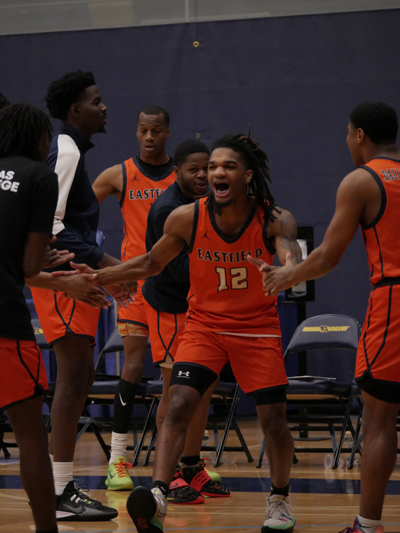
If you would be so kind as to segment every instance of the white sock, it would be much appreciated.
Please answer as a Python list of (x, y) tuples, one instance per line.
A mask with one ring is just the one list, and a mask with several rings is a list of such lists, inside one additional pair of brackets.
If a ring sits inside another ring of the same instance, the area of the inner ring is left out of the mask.
[(357, 518), (360, 525), (365, 533), (375, 533), (376, 531), (382, 524), (381, 520), (373, 520), (364, 518), (359, 515), (358, 514)]
[(111, 454), (109, 462), (109, 465), (113, 463), (118, 457), (122, 456), (126, 457), (127, 451), (128, 438), (128, 434), (124, 432), (124, 434), (112, 432), (111, 445)]
[(61, 495), (63, 492), (66, 486), (73, 478), (73, 462), (53, 462), (53, 474), (54, 478), (55, 490), (56, 495)]

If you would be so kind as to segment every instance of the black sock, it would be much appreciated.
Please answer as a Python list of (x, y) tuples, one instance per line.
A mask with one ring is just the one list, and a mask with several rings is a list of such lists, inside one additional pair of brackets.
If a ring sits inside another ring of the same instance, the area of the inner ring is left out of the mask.
[(153, 481), (152, 484), (151, 488), (159, 488), (164, 496), (167, 497), (168, 492), (169, 488), (167, 484), (161, 481), (157, 480), (155, 481)]
[(193, 456), (183, 456), (181, 457), (181, 461), (187, 466), (193, 466), (197, 465), (200, 461), (200, 455), (195, 455)]
[(271, 482), (271, 496), (274, 495), (280, 495), (286, 497), (289, 495), (289, 486), (290, 484), (283, 488), (279, 488), (277, 487)]
[(127, 381), (121, 378), (119, 381), (115, 395), (114, 402), (113, 432), (118, 433), (128, 433), (129, 424), (135, 400), (135, 395), (138, 385)]
[(40, 530), (36, 530), (36, 533), (58, 533), (58, 529), (57, 525), (52, 528), (52, 529), (44, 531)]

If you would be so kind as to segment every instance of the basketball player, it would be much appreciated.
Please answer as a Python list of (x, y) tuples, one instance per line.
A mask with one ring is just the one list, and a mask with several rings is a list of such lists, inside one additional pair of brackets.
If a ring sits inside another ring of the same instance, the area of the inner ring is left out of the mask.
[(251, 138), (241, 135), (222, 137), (214, 143), (208, 167), (208, 178), (211, 189), (209, 196), (172, 211), (165, 224), (163, 236), (148, 254), (97, 272), (97, 284), (142, 279), (157, 274), (187, 246), (190, 258), (190, 287), (188, 320), (177, 351), (170, 384), (170, 406), (157, 441), (152, 490), (139, 486), (128, 497), (127, 508), (139, 532), (160, 533), (167, 508), (167, 492), (177, 463), (184, 447), (187, 429), (205, 392), (215, 380), (225, 363), (229, 360), (237, 380), (244, 392), (254, 396), (262, 429), (266, 437), (272, 484), (263, 532), (280, 531), (292, 532), (295, 522), (291, 509), (289, 493), (289, 479), (294, 447), (292, 437), (286, 422), (286, 393), (287, 379), (284, 367), (276, 297), (264, 298), (259, 289), (259, 282), (246, 261), (247, 255), (264, 259), (270, 265), (275, 251), (283, 264), (288, 250), (300, 261), (301, 253), (296, 240), (297, 226), (291, 214), (277, 206), (265, 180), (269, 177), (266, 155)]
[(302, 264), (294, 267), (289, 257), (284, 268), (271, 272), (266, 265), (259, 265), (264, 273), (264, 286), (268, 296), (303, 281), (318, 278), (330, 272), (338, 263), (360, 224), (368, 256), (372, 289), (358, 349), (355, 376), (362, 393), (363, 403), (363, 431), (364, 437), (363, 460), (361, 472), (361, 500), (360, 513), (356, 518), (353, 526), (342, 530), (347, 533), (383, 533), (381, 518), (386, 487), (396, 463), (397, 451), (396, 420), (400, 404), (400, 363), (398, 354), (400, 309), (397, 303), (400, 296), (400, 269), (398, 215), (400, 208), (400, 152), (396, 144), (398, 122), (395, 110), (387, 104), (380, 102), (365, 102), (352, 109), (348, 126), (347, 145), (357, 169), (346, 176), (341, 183), (337, 193), (336, 210), (322, 243)]
[(11, 424), (20, 452), (20, 474), (23, 485), (28, 495), (37, 532), (56, 533), (57, 529), (55, 512), (56, 502), (51, 465), (47, 447), (47, 434), (42, 417), (43, 393), (48, 387), (46, 373), (41, 353), (35, 342), (35, 336), (32, 328), (30, 313), (23, 294), (24, 277), (33, 277), (42, 270), (46, 257), (46, 251), (51, 235), (58, 194), (57, 176), (44, 163), (49, 152), (52, 130), (49, 120), (43, 112), (26, 104), (7, 105), (0, 114), (0, 336), (1, 369), (0, 374), (0, 409), (4, 409)]
[[(55, 295), (52, 290), (31, 288), (38, 316), (48, 344), (54, 347), (57, 363), (57, 381), (51, 415), (52, 430), (50, 442), (50, 453), (54, 456), (53, 470), (57, 501), (57, 519), (69, 521), (109, 520), (117, 516), (117, 511), (105, 506), (80, 491), (73, 480), (73, 460), (78, 422), (86, 399), (94, 378), (93, 350), (100, 310), (65, 297), (60, 292)], [(58, 237), (53, 246), (75, 253), (76, 260), (87, 261), (94, 269), (120, 262), (100, 250), (95, 242), (100, 207), (90, 185), (85, 163), (85, 153), (92, 147), (91, 138), (96, 133), (104, 132), (107, 116), (107, 108), (104, 104), (92, 73), (79, 71), (67, 73), (50, 84), (45, 100), (51, 116), (60, 119), (63, 125), (60, 133), (53, 140), (47, 164), (57, 173), (60, 190), (52, 233)]]
[[(159, 275), (146, 279), (143, 288), (144, 303), (147, 321), (149, 325), (152, 357), (155, 365), (160, 366), (163, 380), (163, 390), (157, 412), (157, 427), (159, 432), (168, 410), (169, 400), (169, 385), (172, 372), (172, 368), (178, 345), (186, 320), (188, 291), (190, 287), (189, 276), (189, 257), (185, 248), (176, 258), (167, 265)], [(150, 250), (162, 236), (165, 223), (170, 213), (179, 206), (192, 203), (196, 197), (205, 195), (208, 190), (207, 169), (210, 153), (204, 143), (196, 140), (187, 140), (180, 144), (175, 151), (174, 156), (176, 180), (151, 206), (147, 222), (146, 241), (146, 250)], [(203, 503), (205, 497), (225, 497), (230, 495), (230, 491), (221, 484), (221, 477), (215, 472), (206, 471), (204, 460), (200, 456), (204, 433), (207, 422), (211, 397), (218, 382), (218, 378), (205, 393), (188, 429), (183, 455), (176, 471), (168, 493), (168, 501), (176, 504)]]
[[(102, 172), (93, 184), (93, 190), (100, 204), (109, 196), (113, 195), (118, 199), (124, 222), (124, 237), (121, 248), (121, 260), (125, 261), (135, 256), (144, 254), (146, 250), (145, 242), (147, 219), (150, 207), (159, 195), (175, 181), (174, 161), (166, 152), (166, 142), (170, 135), (169, 125), (170, 119), (168, 112), (159, 106), (152, 105), (140, 110), (137, 119), (137, 135), (141, 155), (133, 157)], [(126, 459), (129, 423), (132, 413), (137, 386), (141, 379), (149, 332), (142, 293), (143, 282), (139, 282), (134, 304), (127, 308), (119, 309), (118, 328), (123, 340), (125, 360), (120, 381), (115, 395), (113, 428), (111, 443), (111, 454), (106, 483), (110, 490), (132, 490), (133, 484), (128, 472), (128, 464)]]

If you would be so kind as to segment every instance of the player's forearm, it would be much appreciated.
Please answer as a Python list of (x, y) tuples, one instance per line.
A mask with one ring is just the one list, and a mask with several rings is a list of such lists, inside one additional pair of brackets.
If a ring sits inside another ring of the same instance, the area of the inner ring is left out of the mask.
[(99, 286), (135, 281), (141, 280), (151, 276), (157, 275), (161, 272), (163, 267), (152, 262), (150, 258), (150, 254), (136, 257), (115, 266), (105, 268), (96, 272), (97, 276), (96, 281)]
[(290, 281), (292, 285), (296, 285), (301, 282), (319, 278), (327, 274), (336, 267), (340, 260), (340, 258), (335, 258), (326, 250), (321, 246), (313, 251), (305, 260), (293, 268), (290, 273)]
[(30, 278), (25, 278), (25, 285), (29, 287), (39, 288), (52, 290), (59, 291), (64, 291), (64, 279), (60, 277), (53, 277), (50, 273), (44, 272), (40, 272), (37, 276)]
[(98, 263), (99, 268), (104, 268), (113, 266), (121, 264), (121, 260), (109, 255), (110, 254), (104, 253), (101, 259)]

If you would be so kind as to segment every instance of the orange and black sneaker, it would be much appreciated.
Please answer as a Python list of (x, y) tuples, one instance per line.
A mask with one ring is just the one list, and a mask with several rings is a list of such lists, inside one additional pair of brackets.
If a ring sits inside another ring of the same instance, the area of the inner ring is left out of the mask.
[(189, 466), (181, 463), (182, 478), (186, 481), (188, 485), (204, 496), (213, 498), (228, 497), (231, 495), (230, 490), (223, 485), (212, 480), (205, 468), (205, 464), (204, 459), (201, 459), (195, 466)]
[(203, 496), (186, 482), (182, 476), (182, 470), (180, 466), (178, 466), (175, 473), (172, 481), (170, 484), (167, 499), (171, 504), (203, 504), (205, 501)]

